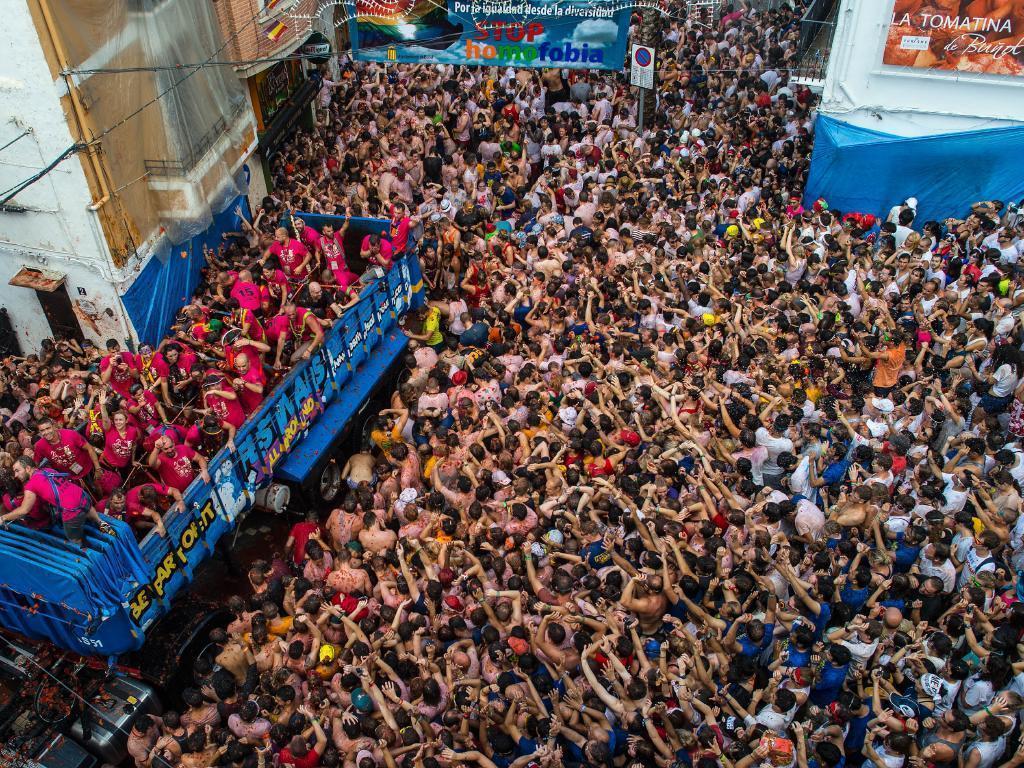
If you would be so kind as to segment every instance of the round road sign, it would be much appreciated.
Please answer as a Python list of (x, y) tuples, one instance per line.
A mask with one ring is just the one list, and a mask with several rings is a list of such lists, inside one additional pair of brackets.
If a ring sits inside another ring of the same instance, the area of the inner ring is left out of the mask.
[(644, 48), (638, 48), (635, 53), (634, 57), (636, 64), (642, 67), (648, 67), (651, 63), (651, 55), (648, 49)]

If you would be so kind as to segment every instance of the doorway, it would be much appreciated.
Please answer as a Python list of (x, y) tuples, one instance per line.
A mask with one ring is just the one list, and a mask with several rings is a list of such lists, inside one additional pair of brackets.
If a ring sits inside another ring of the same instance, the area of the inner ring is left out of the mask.
[(61, 285), (53, 291), (35, 291), (37, 298), (50, 327), (54, 340), (65, 339), (74, 339), (81, 344), (85, 339), (83, 332), (73, 309), (71, 300), (65, 285)]

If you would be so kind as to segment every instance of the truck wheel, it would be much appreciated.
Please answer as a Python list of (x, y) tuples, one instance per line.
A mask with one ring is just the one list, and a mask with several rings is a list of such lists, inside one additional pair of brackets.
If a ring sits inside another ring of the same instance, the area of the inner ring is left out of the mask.
[(342, 488), (341, 468), (332, 460), (325, 463), (313, 477), (309, 486), (304, 491), (308, 502), (313, 505), (332, 505), (340, 495)]

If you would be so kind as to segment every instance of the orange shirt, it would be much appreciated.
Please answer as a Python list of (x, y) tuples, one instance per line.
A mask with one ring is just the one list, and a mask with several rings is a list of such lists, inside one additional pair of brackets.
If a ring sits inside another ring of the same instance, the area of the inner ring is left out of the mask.
[(884, 356), (876, 359), (873, 382), (875, 387), (887, 388), (895, 386), (906, 357), (906, 346), (901, 344), (897, 347), (891, 347), (886, 350)]

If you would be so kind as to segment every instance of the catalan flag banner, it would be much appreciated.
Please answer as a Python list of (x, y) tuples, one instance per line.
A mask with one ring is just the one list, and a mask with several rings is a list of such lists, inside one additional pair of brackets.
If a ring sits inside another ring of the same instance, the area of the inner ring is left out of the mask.
[(282, 36), (287, 29), (287, 25), (282, 21), (277, 21), (266, 29), (265, 33), (268, 39), (275, 42)]
[(484, 66), (597, 69), (623, 70), (631, 9), (617, 0), (520, 0), (499, 3), (492, 0), (344, 0), (350, 12), (349, 25), (353, 56), (356, 60), (389, 63), (447, 63)]

